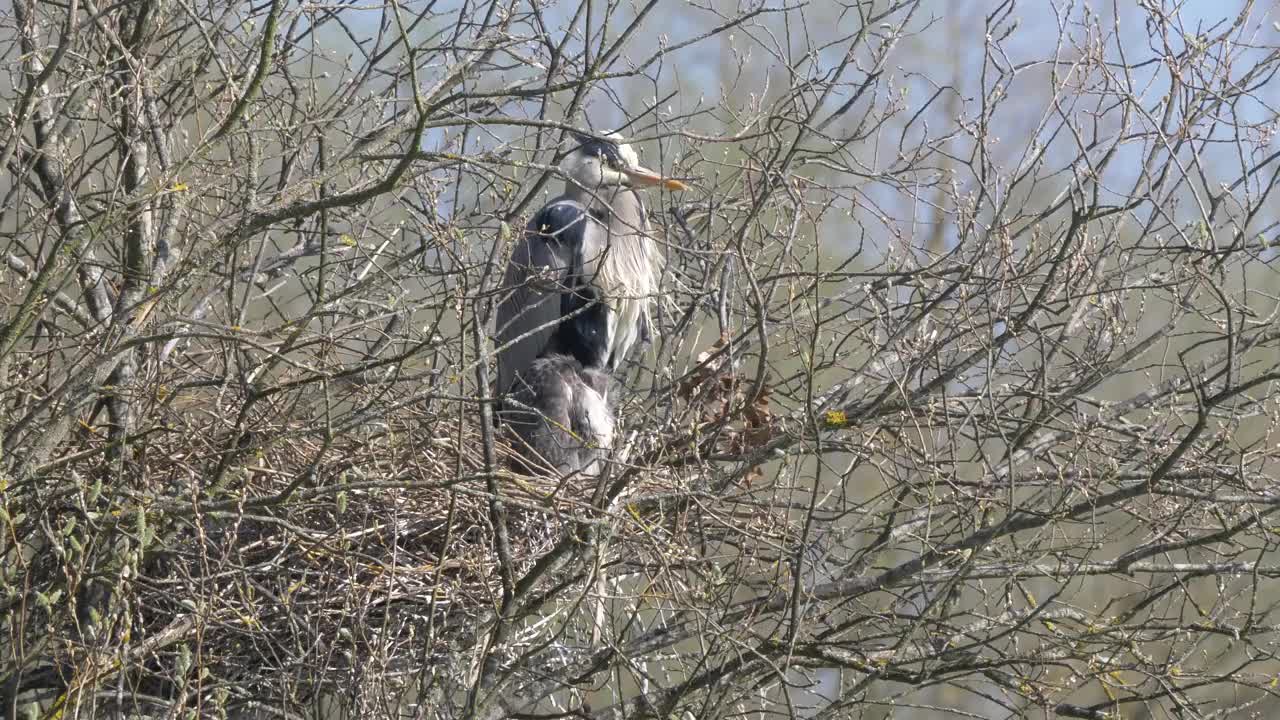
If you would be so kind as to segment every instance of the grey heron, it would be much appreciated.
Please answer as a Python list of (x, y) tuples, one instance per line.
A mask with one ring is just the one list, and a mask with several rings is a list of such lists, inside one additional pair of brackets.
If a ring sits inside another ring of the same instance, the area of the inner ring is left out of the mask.
[(580, 278), (594, 288), (606, 310), (604, 367), (613, 372), (619, 367), (636, 341), (648, 331), (648, 305), (657, 292), (663, 262), (661, 253), (649, 233), (648, 219), (637, 188), (661, 186), (674, 190), (687, 189), (684, 184), (641, 166), (636, 152), (615, 133), (602, 138), (575, 136), (578, 145), (563, 158), (560, 167), (567, 179), (564, 193), (542, 208), (528, 224), (506, 270), (504, 285), (509, 292), (496, 309), (496, 339), (499, 350), (496, 392), (500, 396), (514, 390), (516, 378), (527, 370), (546, 345), (562, 312), (558, 296), (566, 291), (569, 277)]
[(607, 352), (607, 308), (599, 302), (593, 288), (584, 285), (562, 295), (559, 302), (562, 318), (541, 353), (521, 375), (501, 413), (527, 469), (535, 472), (540, 467), (552, 466), (560, 475), (579, 474), (593, 476), (599, 474), (612, 441), (614, 421), (608, 400), (610, 376), (603, 368)]

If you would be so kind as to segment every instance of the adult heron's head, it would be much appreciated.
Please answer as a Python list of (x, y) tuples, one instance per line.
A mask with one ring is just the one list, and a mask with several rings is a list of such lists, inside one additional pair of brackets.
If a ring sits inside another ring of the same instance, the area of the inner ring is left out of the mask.
[(561, 169), (575, 183), (588, 190), (604, 187), (645, 187), (661, 185), (671, 190), (684, 190), (688, 187), (678, 180), (664, 177), (660, 174), (641, 165), (637, 153), (614, 132), (600, 138), (574, 134), (577, 144), (561, 162)]

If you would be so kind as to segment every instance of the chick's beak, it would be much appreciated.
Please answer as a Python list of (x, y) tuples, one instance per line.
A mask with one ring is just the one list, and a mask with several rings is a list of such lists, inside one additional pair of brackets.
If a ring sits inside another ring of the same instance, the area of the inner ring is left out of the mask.
[(661, 185), (669, 190), (689, 190), (688, 186), (680, 181), (673, 178), (666, 178), (651, 170), (641, 167), (623, 170), (633, 187), (647, 187)]

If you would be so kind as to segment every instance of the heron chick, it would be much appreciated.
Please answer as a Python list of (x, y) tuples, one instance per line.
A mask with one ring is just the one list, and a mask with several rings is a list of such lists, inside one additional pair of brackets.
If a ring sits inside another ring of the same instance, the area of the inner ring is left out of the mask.
[(561, 296), (562, 317), (540, 355), (519, 378), (502, 413), (527, 470), (552, 467), (561, 475), (578, 474), (588, 477), (598, 475), (612, 443), (614, 420), (608, 400), (610, 375), (605, 369), (607, 309), (597, 298), (594, 288), (584, 286)]
[(687, 186), (642, 166), (635, 151), (614, 133), (601, 138), (576, 136), (577, 145), (563, 158), (560, 168), (566, 178), (565, 192), (540, 210), (529, 222), (507, 268), (504, 285), (510, 291), (496, 309), (496, 338), (499, 348), (497, 394), (507, 394), (545, 348), (562, 313), (558, 296), (570, 285), (589, 284), (594, 290), (604, 316), (604, 366), (613, 372), (620, 367), (634, 344), (648, 331), (648, 306), (657, 293), (664, 259), (650, 234), (647, 216), (638, 188), (661, 186), (677, 191)]

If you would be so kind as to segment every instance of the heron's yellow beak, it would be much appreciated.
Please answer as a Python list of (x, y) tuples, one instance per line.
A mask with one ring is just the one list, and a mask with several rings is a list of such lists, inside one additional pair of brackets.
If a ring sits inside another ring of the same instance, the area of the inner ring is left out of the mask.
[(689, 190), (688, 186), (680, 181), (673, 178), (666, 178), (655, 172), (646, 168), (641, 167), (632, 169), (626, 169), (622, 171), (628, 178), (633, 187), (647, 187), (661, 185), (669, 190)]

